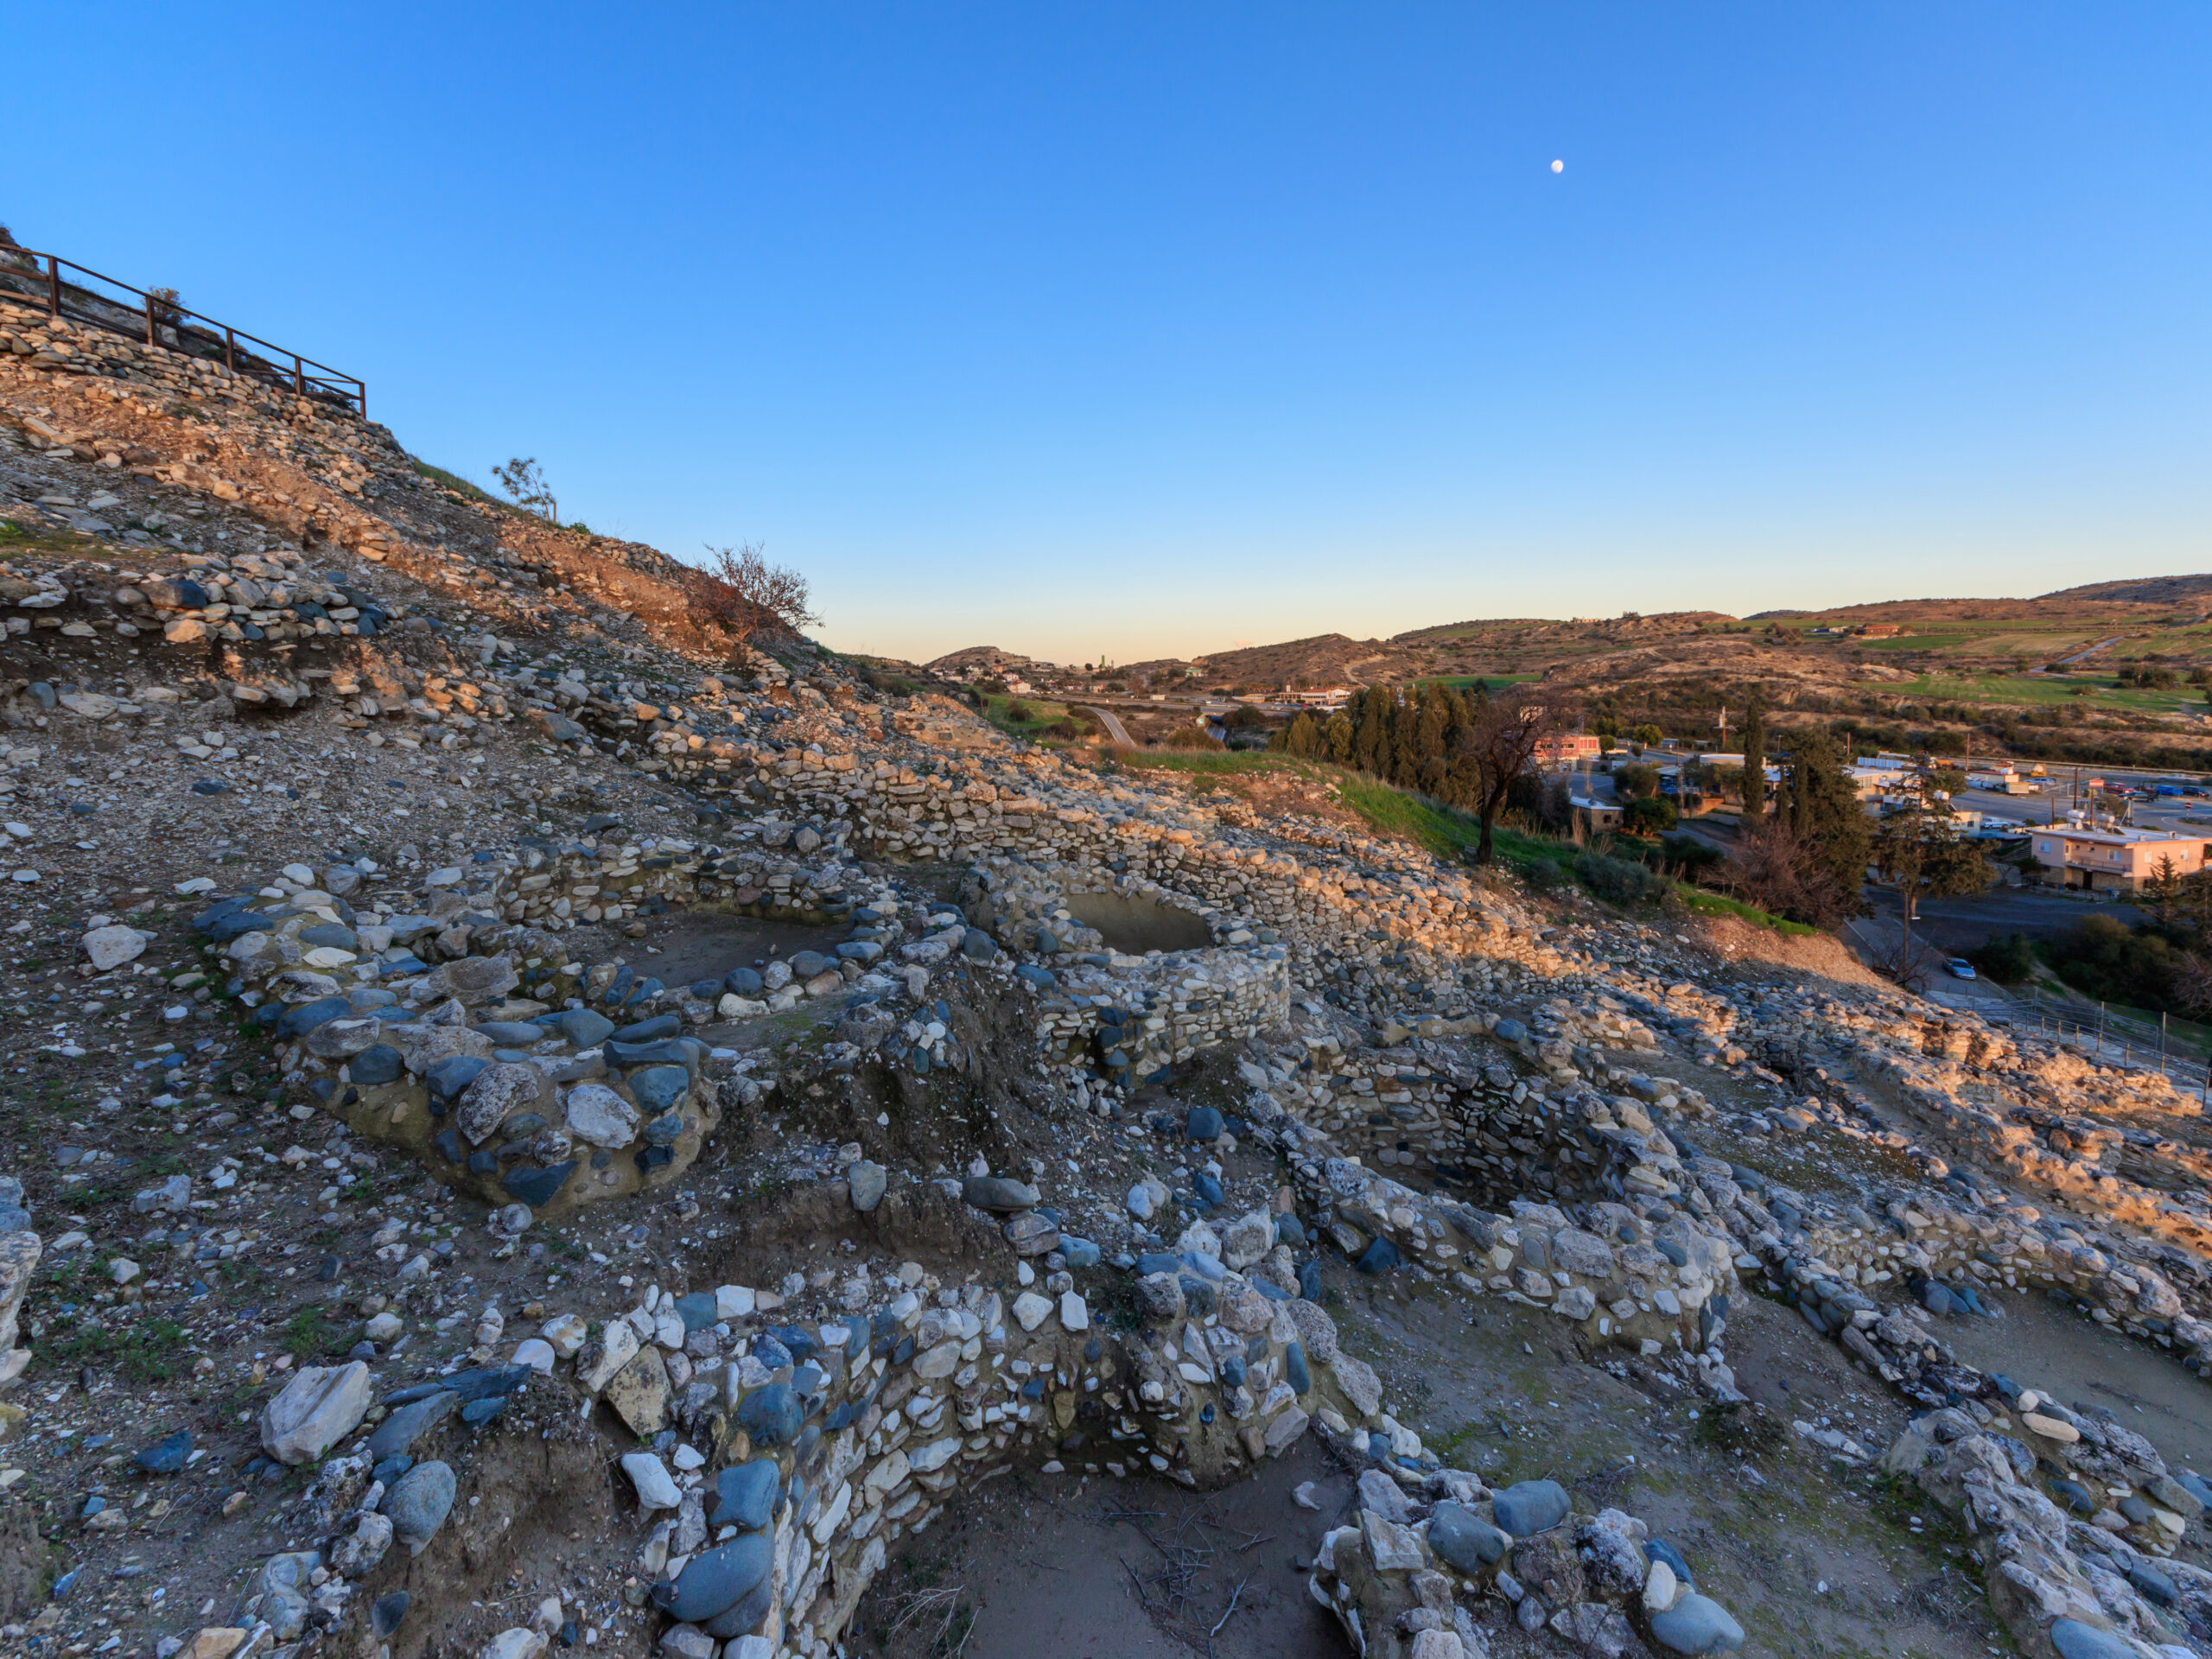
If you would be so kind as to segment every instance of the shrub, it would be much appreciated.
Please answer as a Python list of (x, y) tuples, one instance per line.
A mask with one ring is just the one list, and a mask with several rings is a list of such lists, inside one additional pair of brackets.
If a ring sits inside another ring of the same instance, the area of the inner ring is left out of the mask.
[(2018, 931), (2002, 938), (1993, 936), (1985, 944), (1966, 954), (1966, 959), (1983, 976), (2005, 987), (2018, 984), (2032, 977), (2035, 963), (2034, 952), (2024, 935)]
[(1656, 796), (1633, 799), (1623, 811), (1622, 826), (1628, 834), (1643, 837), (1651, 837), (1675, 830), (1678, 822), (1678, 811), (1673, 802)]
[(2175, 977), (2183, 957), (2158, 931), (2131, 927), (2109, 916), (2091, 916), (2045, 947), (2055, 971), (2066, 983), (2088, 995), (2154, 1011), (2175, 1008)]
[(1682, 833), (1662, 836), (1658, 850), (1666, 866), (1678, 871), (1687, 879), (1694, 880), (1699, 874), (1725, 862), (1726, 855), (1721, 849), (1692, 835)]
[(1005, 712), (1006, 720), (1016, 723), (1026, 723), (1034, 718), (1032, 709), (1024, 702), (1017, 699), (1009, 703)]
[(1623, 905), (1656, 903), (1670, 894), (1673, 885), (1665, 878), (1643, 864), (1585, 851), (1575, 859), (1573, 868), (1575, 875), (1592, 893), (1612, 903)]
[(1648, 763), (1637, 762), (1621, 766), (1616, 773), (1616, 789), (1621, 796), (1630, 801), (1658, 796), (1660, 777), (1657, 766)]
[(1227, 747), (1202, 727), (1193, 725), (1178, 727), (1170, 732), (1163, 741), (1166, 747), (1177, 749), (1224, 751)]

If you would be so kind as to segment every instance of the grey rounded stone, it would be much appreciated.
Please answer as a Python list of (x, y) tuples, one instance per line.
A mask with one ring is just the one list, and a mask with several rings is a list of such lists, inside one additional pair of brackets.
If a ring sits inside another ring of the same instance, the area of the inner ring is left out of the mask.
[(2050, 1631), (2051, 1643), (2063, 1659), (2136, 1659), (2137, 1649), (2116, 1633), (2069, 1618), (2056, 1620)]
[(849, 1166), (846, 1173), (855, 1211), (864, 1212), (873, 1211), (881, 1201), (887, 1189), (887, 1172), (882, 1166), (868, 1160), (860, 1160)]
[(655, 1587), (655, 1603), (679, 1622), (696, 1623), (713, 1619), (735, 1605), (767, 1577), (773, 1562), (774, 1537), (757, 1530), (694, 1556), (674, 1583)]
[[(1694, 1592), (1682, 1597), (1672, 1608), (1651, 1617), (1651, 1631), (1656, 1641), (1669, 1652), (1690, 1656), (1704, 1656), (1732, 1652), (1740, 1648), (1745, 1636), (1739, 1624), (1714, 1600)], [(2080, 1656), (2069, 1655), (2066, 1659), (2103, 1659), (2094, 1649)], [(2125, 1656), (2126, 1649), (2116, 1650)]]
[(1571, 1499), (1560, 1484), (1548, 1480), (1521, 1482), (1496, 1495), (1492, 1507), (1497, 1525), (1517, 1539), (1529, 1537), (1557, 1527), (1571, 1512)]
[(1433, 1552), (1461, 1573), (1471, 1578), (1503, 1559), (1508, 1542), (1506, 1535), (1459, 1503), (1447, 1499), (1438, 1503), (1431, 1519), (1427, 1540)]
[(384, 1513), (391, 1519), (397, 1537), (408, 1545), (411, 1554), (419, 1554), (441, 1529), (454, 1502), (456, 1484), (454, 1471), (442, 1461), (433, 1460), (418, 1464), (400, 1478), (385, 1500)]
[(554, 1027), (579, 1051), (595, 1047), (612, 1036), (615, 1029), (613, 1022), (594, 1010), (582, 1008), (564, 1011), (554, 1020)]
[(733, 1525), (748, 1532), (765, 1529), (772, 1519), (780, 1484), (780, 1471), (775, 1461), (763, 1459), (720, 1471), (715, 1481), (714, 1500), (706, 1517), (710, 1527)]
[(1011, 1212), (1032, 1209), (1039, 1203), (1040, 1195), (1035, 1187), (1007, 1178), (985, 1175), (969, 1175), (963, 1180), (963, 1195), (967, 1203), (982, 1209), (1002, 1212)]

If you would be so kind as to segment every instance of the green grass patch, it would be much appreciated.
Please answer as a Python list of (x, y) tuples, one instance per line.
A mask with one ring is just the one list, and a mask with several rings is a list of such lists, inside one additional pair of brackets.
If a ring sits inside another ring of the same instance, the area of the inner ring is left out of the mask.
[(1338, 785), (1338, 798), (1377, 831), (1414, 841), (1440, 858), (1455, 859), (1475, 849), (1480, 839), (1480, 824), (1475, 817), (1368, 777), (1346, 773)]
[(1314, 779), (1353, 775), (1330, 766), (1271, 752), (1249, 751), (1139, 750), (1124, 748), (1116, 751), (1116, 764), (1133, 769), (1178, 772), (1199, 776), (1225, 776), (1280, 772), (1287, 772)]
[(55, 528), (35, 527), (11, 519), (0, 518), (0, 548), (62, 554), (80, 555), (99, 545), (95, 538), (78, 532)]
[(325, 1309), (320, 1306), (311, 1305), (297, 1310), (284, 1325), (282, 1339), (285, 1350), (298, 1359), (305, 1360), (337, 1352), (350, 1345), (351, 1337), (331, 1325)]
[[(1096, 729), (1090, 721), (1073, 716), (1067, 703), (1027, 696), (996, 694), (986, 694), (983, 712), (990, 723), (1006, 734), (1034, 742), (1052, 733), (1048, 730), (1063, 721), (1071, 721), (1084, 731)], [(1011, 712), (1018, 703), (1027, 717), (1016, 719)]]
[(36, 1357), (45, 1363), (73, 1370), (85, 1365), (113, 1369), (132, 1382), (163, 1382), (175, 1375), (182, 1361), (187, 1337), (181, 1324), (165, 1317), (146, 1319), (113, 1328), (88, 1314), (72, 1325), (65, 1325)]
[(412, 462), (416, 474), (444, 487), (467, 497), (493, 505), (502, 506), (509, 505), (473, 482), (448, 470), (416, 459)]
[(1700, 914), (1732, 916), (1743, 921), (1791, 937), (1815, 935), (1821, 931), (1813, 925), (1788, 920), (1726, 895), (1678, 882), (1677, 893), (1686, 908)]

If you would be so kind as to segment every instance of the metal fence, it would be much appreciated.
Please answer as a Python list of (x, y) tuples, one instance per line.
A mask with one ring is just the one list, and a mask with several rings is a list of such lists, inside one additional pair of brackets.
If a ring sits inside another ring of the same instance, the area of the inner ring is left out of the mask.
[(0, 290), (45, 307), (48, 313), (206, 360), (221, 361), (235, 373), (294, 394), (341, 407), (365, 417), (365, 387), (363, 380), (191, 310), (162, 293), (143, 290), (49, 253), (0, 247)]
[(2078, 1003), (2046, 1001), (2039, 988), (2032, 993), (2025, 1007), (2007, 1015), (2010, 1025), (2023, 1033), (2030, 1032), (2079, 1046), (2097, 1063), (2157, 1071), (2180, 1087), (2199, 1094), (2201, 1100), (2212, 1101), (2212, 1062), (2180, 1050), (2173, 1042), (2164, 1015), (2155, 1022), (2138, 1014), (2115, 1012), (2101, 1002), (2093, 1013)]

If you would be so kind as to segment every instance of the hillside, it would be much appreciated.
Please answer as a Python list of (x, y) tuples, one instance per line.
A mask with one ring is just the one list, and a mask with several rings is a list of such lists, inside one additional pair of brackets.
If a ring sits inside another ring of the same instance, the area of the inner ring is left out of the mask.
[[(2212, 1621), (2199, 1376), (2212, 1372), (2212, 1145), (2192, 1084), (1889, 985), (1834, 940), (1526, 823), (1502, 863), (1471, 868), (1469, 820), (1321, 762), (1020, 742), (958, 701), (782, 636), (744, 645), (702, 621), (690, 574), (652, 548), (557, 527), (464, 488), (346, 408), (0, 299), (0, 995), (14, 1039), (0, 1097), (0, 1629), (13, 1653), (190, 1659), (810, 1659), (1206, 1651), (1222, 1659), (1454, 1659), (1546, 1652), (2078, 1652), (2084, 1617), (2163, 1637)], [(1995, 649), (1974, 626), (1887, 652), (1703, 616), (1455, 624), (1380, 643), (1328, 636), (1179, 665), (1218, 672), (1538, 672), (1623, 702), (1757, 684), (1901, 689), (1931, 651)]]
[(2130, 602), (2156, 606), (2194, 605), (2201, 608), (2212, 596), (2212, 574), (2127, 579), (2084, 585), (2042, 596), (2051, 601), (2094, 601), (2111, 602)]
[(1929, 599), (1884, 601), (1823, 611), (1771, 610), (1740, 620), (1712, 611), (1560, 620), (1523, 618), (1461, 620), (1363, 641), (1336, 633), (1179, 659), (1154, 659), (1096, 675), (1142, 690), (1246, 694), (1332, 685), (1408, 684), (1430, 679), (1543, 682), (1589, 718), (1623, 730), (1649, 724), (1683, 738), (1707, 736), (1719, 709), (1761, 696), (1784, 724), (1814, 718), (1884, 743), (2061, 760), (2182, 766), (2212, 763), (2212, 721), (2202, 676), (2212, 675), (2212, 627), (2190, 594), (2212, 590), (2212, 579), (2184, 576), (2113, 582), (2028, 599)]

